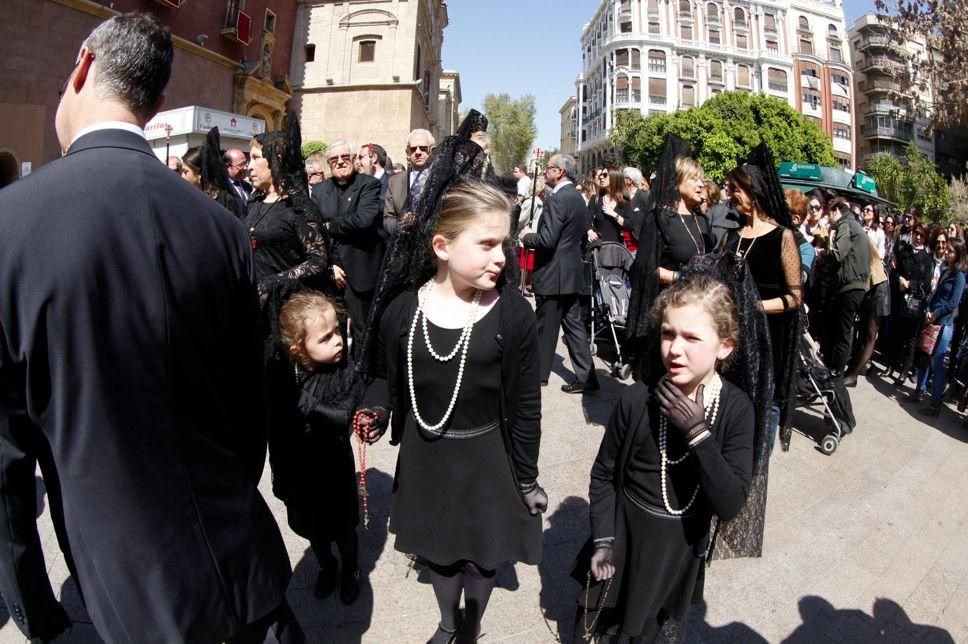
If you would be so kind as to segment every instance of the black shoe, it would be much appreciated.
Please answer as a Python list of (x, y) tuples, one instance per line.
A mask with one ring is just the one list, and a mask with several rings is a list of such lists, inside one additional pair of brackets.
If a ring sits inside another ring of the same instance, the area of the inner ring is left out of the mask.
[(340, 598), (341, 602), (348, 605), (354, 603), (359, 597), (361, 593), (359, 581), (360, 571), (355, 565), (350, 573), (346, 568), (342, 571), (341, 578)]
[(896, 377), (892, 380), (892, 384), (895, 386), (900, 387), (904, 385), (904, 378), (903, 378), (899, 376), (897, 377)]
[(541, 386), (544, 387), (548, 386), (548, 380), (542, 380), (540, 383)]
[(848, 376), (844, 378), (844, 386), (853, 388), (857, 386), (858, 379), (857, 376)]
[(907, 402), (917, 404), (921, 402), (924, 396), (924, 392), (916, 389), (910, 393), (907, 397)]
[(329, 568), (320, 568), (317, 579), (314, 591), (314, 595), (320, 599), (326, 598), (334, 592), (336, 585), (336, 580), (335, 569)]
[(561, 386), (561, 391), (565, 393), (574, 394), (597, 391), (600, 389), (600, 385), (596, 381), (590, 382), (579, 382), (578, 381), (567, 384)]
[(936, 406), (932, 404), (927, 407), (920, 409), (919, 413), (926, 416), (935, 418), (939, 417), (941, 410), (941, 406), (939, 405)]
[(437, 630), (428, 641), (427, 644), (452, 644), (456, 641), (458, 629), (451, 630), (445, 629), (442, 625), (438, 624)]

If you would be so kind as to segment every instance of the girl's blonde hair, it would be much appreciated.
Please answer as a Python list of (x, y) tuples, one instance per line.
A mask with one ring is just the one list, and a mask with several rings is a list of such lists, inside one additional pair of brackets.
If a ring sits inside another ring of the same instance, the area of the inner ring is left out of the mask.
[(702, 307), (709, 315), (713, 322), (715, 330), (721, 340), (729, 340), (735, 348), (739, 342), (739, 327), (735, 300), (731, 290), (725, 283), (707, 274), (699, 273), (675, 281), (659, 294), (650, 312), (650, 322), (658, 329), (667, 308), (694, 305)]
[(471, 180), (460, 180), (447, 190), (441, 201), (440, 215), (433, 235), (441, 235), (448, 240), (452, 240), (465, 229), (484, 211), (499, 211), (507, 214), (510, 222), (511, 203), (501, 191), (485, 183)]
[(305, 342), (307, 334), (306, 323), (322, 314), (328, 308), (332, 308), (337, 318), (337, 332), (342, 333), (342, 322), (346, 316), (343, 307), (320, 292), (313, 290), (304, 290), (293, 295), (280, 310), (279, 322), (280, 339), (292, 361), (304, 369), (309, 370), (314, 366), (305, 352)]
[(685, 156), (678, 156), (676, 159), (675, 170), (676, 168), (676, 181), (677, 185), (681, 185), (687, 180), (695, 178), (703, 178), (704, 174), (704, 170), (700, 164), (693, 158)]

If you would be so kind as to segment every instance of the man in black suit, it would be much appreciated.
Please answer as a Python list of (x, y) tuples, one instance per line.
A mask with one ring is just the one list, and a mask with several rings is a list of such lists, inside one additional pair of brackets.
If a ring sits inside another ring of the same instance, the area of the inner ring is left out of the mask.
[(381, 181), (355, 170), (356, 147), (352, 142), (338, 141), (327, 147), (327, 160), (332, 173), (332, 177), (312, 187), (312, 198), (319, 212), (327, 237), (331, 240), (335, 284), (343, 288), (354, 340), (354, 355), (359, 348), (367, 316), (385, 252), (385, 242), (379, 230), (382, 224)]
[(406, 145), (406, 150), (409, 167), (409, 171), (394, 174), (388, 181), (388, 187), (384, 200), (383, 229), (391, 236), (412, 219), (412, 205), (415, 195), (419, 195), (424, 177), (424, 172), (435, 149), (435, 139), (429, 131), (424, 129), (415, 129), (408, 134)]
[(226, 150), (223, 156), (223, 162), (226, 167), (233, 190), (234, 195), (242, 207), (242, 212), (246, 213), (248, 201), (253, 189), (251, 185), (245, 178), (248, 171), (248, 162), (244, 152), (241, 149), (231, 148)]
[(587, 206), (572, 181), (577, 171), (576, 160), (569, 155), (561, 154), (551, 157), (545, 171), (545, 184), (555, 188), (545, 203), (537, 231), (527, 227), (521, 230), (520, 239), (524, 246), (536, 250), (533, 289), (537, 303), (536, 310), (539, 338), (542, 383), (546, 384), (550, 376), (559, 330), (563, 328), (565, 341), (575, 373), (575, 380), (562, 386), (562, 392), (573, 393), (598, 390), (599, 386), (590, 351), (587, 332), (582, 321), (578, 296), (582, 286), (581, 244), (587, 229)]
[(149, 14), (125, 14), (102, 23), (84, 42), (62, 92), (54, 126), (65, 154), (0, 193), (0, 436), (9, 435), (19, 417), (48, 442), (63, 496), (63, 519), (87, 611), (100, 635), (108, 642), (302, 642), (303, 636), (284, 599), (291, 569), (279, 529), (257, 487), (264, 465), (266, 446), (265, 410), (261, 400), (261, 350), (256, 321), (257, 301), (248, 235), (239, 221), (156, 159), (144, 138), (143, 125), (161, 108), (174, 54), (169, 31)]

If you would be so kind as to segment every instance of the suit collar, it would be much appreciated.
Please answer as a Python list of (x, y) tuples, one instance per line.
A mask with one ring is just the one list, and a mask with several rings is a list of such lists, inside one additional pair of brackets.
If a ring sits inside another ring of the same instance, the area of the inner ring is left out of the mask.
[(85, 150), (97, 148), (124, 148), (155, 156), (144, 137), (126, 129), (99, 129), (80, 136), (70, 146), (65, 156)]

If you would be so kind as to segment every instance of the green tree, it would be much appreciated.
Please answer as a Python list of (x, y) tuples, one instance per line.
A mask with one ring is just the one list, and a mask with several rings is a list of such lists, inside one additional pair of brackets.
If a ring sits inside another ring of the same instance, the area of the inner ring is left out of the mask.
[(950, 207), (951, 218), (963, 225), (968, 224), (968, 182), (966, 182), (967, 176), (959, 177), (953, 177), (948, 189), (949, 193)]
[(508, 93), (485, 95), (483, 102), (483, 110), (489, 121), (488, 132), (492, 141), (491, 150), (491, 158), (496, 170), (501, 173), (510, 171), (516, 165), (524, 165), (530, 154), (537, 132), (535, 121), (536, 111), (534, 96), (528, 95), (513, 100)]
[(702, 106), (676, 112), (645, 117), (636, 112), (622, 112), (610, 138), (626, 161), (646, 169), (652, 169), (658, 160), (667, 134), (676, 134), (690, 143), (695, 158), (703, 167), (707, 176), (720, 183), (730, 170), (743, 162), (750, 151), (763, 140), (768, 143), (777, 162), (786, 161), (813, 163), (830, 166), (835, 164), (831, 139), (815, 125), (807, 121), (785, 101), (776, 98), (739, 92), (726, 92), (705, 102)]
[(325, 152), (327, 148), (327, 144), (325, 142), (317, 140), (311, 140), (303, 143), (301, 149), (301, 153), (304, 160), (314, 153), (319, 152)]
[(867, 164), (867, 172), (877, 181), (878, 195), (895, 202), (901, 210), (915, 205), (927, 219), (936, 222), (945, 222), (950, 216), (951, 195), (948, 186), (931, 159), (921, 152), (913, 142), (907, 147), (903, 160), (886, 153), (874, 154)]

